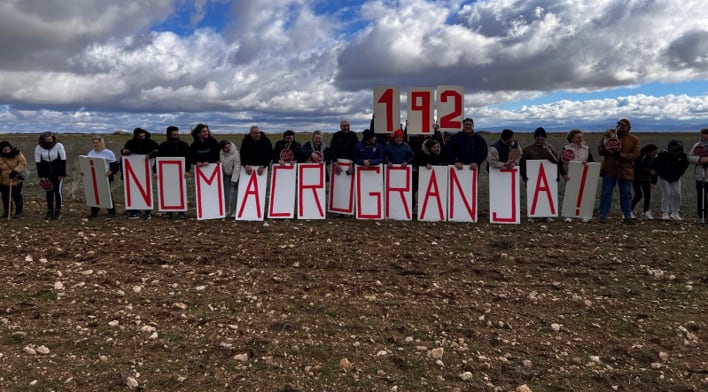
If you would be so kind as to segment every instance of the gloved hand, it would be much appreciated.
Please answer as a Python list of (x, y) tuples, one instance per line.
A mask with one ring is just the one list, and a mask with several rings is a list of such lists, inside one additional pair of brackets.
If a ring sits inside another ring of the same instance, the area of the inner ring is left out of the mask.
[(13, 179), (19, 175), (19, 172), (18, 172), (14, 170), (12, 170), (9, 174), (9, 178), (12, 179)]

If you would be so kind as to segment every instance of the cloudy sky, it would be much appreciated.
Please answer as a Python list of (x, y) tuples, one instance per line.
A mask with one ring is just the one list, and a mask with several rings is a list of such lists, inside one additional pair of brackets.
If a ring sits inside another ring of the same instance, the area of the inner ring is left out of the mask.
[(244, 132), (255, 123), (267, 132), (280, 133), (286, 129), (335, 131), (341, 118), (349, 118), (357, 131), (367, 126), (373, 110), (373, 86), (414, 87), (448, 84), (465, 86), (465, 115), (475, 118), (477, 129), (511, 128), (521, 131), (541, 126), (564, 131), (574, 126), (594, 131), (612, 126), (619, 117), (631, 118), (634, 130), (693, 130), (708, 126), (708, 9), (703, 0), (614, 0), (360, 1), (282, 0), (256, 1), (196, 0), (0, 0), (0, 132), (103, 132), (140, 127), (162, 133), (167, 125), (176, 125), (185, 131), (198, 122), (207, 122), (215, 132)]

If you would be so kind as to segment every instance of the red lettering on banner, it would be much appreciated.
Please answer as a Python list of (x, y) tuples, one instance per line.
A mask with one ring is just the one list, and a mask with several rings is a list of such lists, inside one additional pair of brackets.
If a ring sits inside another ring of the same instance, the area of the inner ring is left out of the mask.
[(545, 171), (543, 164), (539, 164), (539, 172), (534, 192), (530, 215), (535, 215), (539, 196), (539, 193), (544, 192), (547, 194), (547, 198), (550, 203), (550, 210), (551, 214), (555, 214), (555, 208), (551, 191)]
[[(353, 211), (353, 198), (354, 180), (354, 176), (344, 174), (336, 175), (335, 170), (332, 168), (330, 178), (329, 207), (332, 212), (336, 213), (351, 214)], [(342, 208), (335, 205), (335, 186), (336, 178), (343, 178), (345, 177), (350, 181), (348, 203), (346, 207)], [(338, 166), (342, 169), (343, 173), (347, 171), (352, 165), (352, 163), (346, 162), (338, 162)]]
[(376, 213), (372, 214), (362, 214), (362, 202), (363, 198), (361, 192), (361, 178), (360, 171), (374, 171), (378, 174), (381, 168), (378, 166), (373, 166), (369, 167), (358, 166), (356, 169), (357, 193), (357, 219), (382, 219), (382, 207), (381, 209), (382, 196), (381, 192), (369, 192), (367, 196), (370, 196), (376, 200)]
[(256, 200), (255, 200), (257, 212), (257, 216), (260, 220), (262, 217), (262, 213), (260, 209), (260, 202), (258, 189), (257, 172), (256, 170), (253, 170), (249, 178), (246, 190), (244, 194), (242, 202), (238, 212), (238, 217), (242, 219), (243, 214), (249, 195), (255, 196)]
[(470, 198), (472, 200), (465, 199), (465, 193), (457, 175), (455, 167), (449, 167), (449, 194), (448, 198), (450, 202), (450, 207), (449, 215), (452, 220), (455, 214), (455, 206), (454, 202), (455, 188), (459, 191), (460, 196), (467, 211), (470, 217), (474, 218), (476, 217), (477, 197), (477, 189), (475, 185), (477, 182), (477, 177), (478, 173), (476, 169), (472, 171), (472, 186)]
[[(127, 189), (127, 205), (132, 205), (132, 197), (131, 186), (134, 182), (144, 200), (145, 204), (150, 205), (152, 204), (151, 198), (152, 194), (149, 184), (150, 175), (149, 160), (145, 159), (143, 168), (145, 177), (148, 184), (141, 184), (129, 160), (127, 159), (122, 162), (125, 170), (124, 177), (125, 179), (124, 184)], [(147, 185), (144, 188), (143, 185)]]
[(431, 114), (429, 110), (430, 106), (431, 97), (431, 93), (427, 91), (412, 91), (411, 94), (412, 101), (411, 106), (411, 111), (420, 111), (421, 113), (422, 128), (421, 131), (424, 134), (430, 133), (431, 129)]
[(393, 119), (393, 89), (386, 89), (377, 102), (382, 103), (386, 105), (386, 127), (387, 127), (386, 131), (390, 132), (394, 130)]
[[(198, 196), (197, 211), (199, 217), (203, 216), (201, 197), (202, 192), (201, 190), (202, 180), (208, 187), (213, 182), (221, 177), (221, 167), (218, 163), (214, 169), (211, 176), (208, 179), (205, 175), (201, 167), (195, 165), (196, 183), (197, 190)], [(224, 213), (223, 208), (224, 204), (223, 199), (223, 190), (220, 181), (217, 181), (218, 187), (219, 215), (223, 215)]]
[[(165, 175), (165, 167), (172, 165), (177, 165), (177, 169), (181, 176), (184, 171), (183, 162), (182, 160), (171, 160), (159, 159), (157, 162), (158, 181), (160, 181), (160, 185), (159, 189), (165, 189), (165, 182), (167, 179)], [(163, 210), (181, 210), (185, 208), (186, 201), (184, 195), (185, 194), (184, 190), (185, 182), (178, 178), (180, 200), (178, 205), (166, 206), (163, 193), (162, 191), (159, 195), (160, 208)]]
[[(405, 197), (404, 193), (411, 191), (410, 177), (410, 173), (411, 169), (410, 166), (403, 167), (400, 166), (396, 167), (392, 167), (388, 169), (385, 174), (386, 175), (385, 188), (385, 198), (386, 218), (390, 218), (390, 199), (391, 201), (390, 193), (398, 193), (404, 206), (405, 213), (407, 219), (411, 219), (411, 215), (409, 206)], [(406, 175), (405, 187), (401, 188), (396, 188), (391, 186), (390, 181), (390, 177), (389, 173), (392, 171), (404, 171)]]
[(277, 188), (276, 190), (277, 182), (278, 172), (282, 170), (293, 170), (296, 168), (292, 165), (272, 165), (271, 184), (271, 190), (270, 194), (271, 196), (269, 206), (269, 217), (281, 218), (285, 217), (286, 218), (291, 216), (291, 212), (275, 212), (274, 209), (276, 202)]
[(442, 128), (447, 128), (460, 129), (462, 125), (461, 121), (454, 121), (452, 120), (462, 114), (462, 97), (457, 91), (451, 90), (446, 90), (440, 94), (440, 98), (441, 102), (448, 102), (448, 98), (453, 99), (454, 101), (454, 108), (452, 112), (441, 117), (439, 126)]
[(89, 160), (90, 171), (91, 173), (92, 186), (94, 194), (94, 202), (98, 205), (100, 205), (100, 196), (98, 190), (97, 178), (96, 169), (94, 165), (94, 161), (93, 160)]
[[(298, 215), (300, 216), (304, 215), (304, 206), (303, 197), (306, 189), (311, 189), (319, 212), (320, 216), (324, 216), (324, 210), (316, 190), (324, 187), (324, 172), (325, 174), (324, 165), (319, 164), (315, 165), (300, 164), (298, 167), (299, 171), (298, 180), (298, 192), (299, 211)], [(304, 183), (303, 174), (305, 169), (318, 169), (318, 178), (319, 182), (315, 184), (305, 185)]]
[(583, 170), (580, 184), (579, 191), (576, 203), (576, 210), (575, 215), (579, 217), (580, 213), (583, 198), (584, 190), (586, 183), (588, 173), (589, 169), (587, 162), (583, 162)]
[[(435, 171), (433, 169), (424, 197), (421, 210), (419, 216), (419, 220), (425, 217), (428, 202), (430, 197), (434, 197), (437, 201), (438, 213), (440, 220), (445, 220), (443, 209), (441, 197)], [(432, 192), (431, 189), (435, 189)]]
[(516, 193), (518, 192), (516, 182), (518, 169), (519, 168), (515, 167), (510, 169), (501, 169), (500, 173), (511, 173), (511, 199), (512, 203), (511, 208), (511, 217), (507, 218), (502, 218), (498, 216), (496, 211), (493, 212), (493, 222), (498, 222), (502, 223), (515, 222), (517, 221), (517, 213), (516, 204), (515, 200), (517, 199)]

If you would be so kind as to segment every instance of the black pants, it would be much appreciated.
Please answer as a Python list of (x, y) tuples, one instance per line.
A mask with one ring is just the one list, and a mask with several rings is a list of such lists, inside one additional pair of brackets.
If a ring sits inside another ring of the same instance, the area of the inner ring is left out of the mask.
[(53, 190), (45, 192), (46, 196), (47, 206), (48, 210), (61, 209), (62, 205), (62, 195), (63, 179), (61, 180), (57, 178), (49, 178), (53, 185)]
[(635, 195), (632, 201), (632, 208), (633, 210), (640, 200), (644, 199), (643, 207), (643, 212), (649, 211), (651, 202), (651, 183), (647, 182), (633, 181), (634, 196)]
[(702, 218), (704, 219), (708, 218), (708, 181), (696, 181), (697, 201), (697, 205), (698, 219)]
[(10, 207), (9, 205), (10, 197), (12, 197), (12, 202), (15, 207), (15, 215), (23, 213), (23, 199), (22, 190), (23, 184), (21, 182), (17, 184), (12, 186), (11, 195), (10, 194), (10, 185), (0, 185), (0, 192), (3, 206), (3, 210), (5, 214), (10, 214)]

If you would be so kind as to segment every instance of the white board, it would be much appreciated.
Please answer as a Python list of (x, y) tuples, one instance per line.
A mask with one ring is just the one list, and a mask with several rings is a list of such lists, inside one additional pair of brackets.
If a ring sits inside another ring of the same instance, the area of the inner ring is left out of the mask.
[[(354, 215), (354, 178), (353, 171), (354, 165), (352, 161), (343, 159), (338, 159), (338, 166), (342, 168), (342, 172), (338, 175), (333, 168), (330, 168), (330, 186), (329, 195), (328, 212), (347, 215)], [(346, 171), (351, 168), (352, 174), (350, 175), (346, 174)]]
[(152, 210), (154, 201), (152, 190), (152, 181), (150, 160), (147, 155), (128, 155), (122, 157), (122, 166), (124, 186), (124, 197), (126, 210)]
[(592, 218), (595, 205), (601, 163), (593, 162), (577, 162), (573, 161), (568, 164), (568, 171), (569, 181), (566, 183), (561, 215), (564, 217), (577, 218)]
[(366, 219), (379, 220), (383, 219), (383, 199), (382, 195), (383, 185), (383, 165), (376, 165), (367, 167), (356, 165), (355, 175), (356, 203), (357, 207), (356, 212), (356, 219)]
[(262, 175), (259, 176), (256, 169), (253, 169), (250, 175), (246, 174), (244, 165), (242, 165), (239, 180), (237, 203), (235, 217), (236, 220), (252, 221), (262, 221), (264, 218), (264, 214), (266, 202), (266, 191), (268, 175), (268, 168), (264, 168)]
[(453, 164), (448, 167), (448, 181), (449, 185), (448, 198), (448, 211), (447, 218), (450, 221), (463, 222), (477, 222), (478, 206), (478, 170), (469, 170), (467, 165), (461, 170), (456, 169)]
[(489, 170), (490, 223), (512, 224), (520, 224), (520, 171), (518, 166), (510, 169), (499, 169), (490, 167)]
[(187, 190), (187, 182), (184, 173), (186, 163), (184, 157), (158, 157), (155, 161), (155, 168), (157, 176), (158, 206), (158, 211), (179, 212), (187, 211), (188, 207)]
[(419, 166), (419, 173), (418, 193), (417, 202), (417, 212), (419, 221), (445, 221), (447, 214), (448, 170), (448, 166), (432, 166), (430, 170), (423, 166)]
[(402, 166), (401, 164), (395, 164), (390, 167), (385, 167), (384, 178), (385, 176), (384, 185), (384, 206), (386, 219), (401, 220), (412, 220), (412, 176), (413, 174), (411, 165)]
[(98, 157), (90, 157), (82, 155), (79, 158), (80, 171), (82, 175), (84, 189), (84, 193), (87, 206), (101, 208), (113, 208), (112, 198), (109, 179), (106, 175), (106, 166), (105, 159)]
[(210, 163), (209, 165), (200, 167), (195, 165), (194, 169), (195, 175), (195, 187), (197, 220), (217, 219), (225, 218), (225, 204), (223, 186), (223, 177), (220, 163)]
[(297, 187), (298, 191), (297, 202), (298, 200), (297, 215), (298, 219), (325, 219), (326, 185), (325, 177), (326, 175), (326, 169), (324, 163), (303, 163), (297, 165), (298, 173), (298, 185)]
[(296, 176), (297, 175), (296, 166), (292, 164), (284, 164), (282, 165), (277, 163), (271, 166), (270, 196), (268, 206), (268, 217), (272, 219), (292, 219), (294, 216)]
[(558, 216), (558, 207), (559, 203), (558, 196), (558, 181), (556, 181), (558, 174), (558, 169), (557, 165), (547, 160), (527, 160), (526, 163), (528, 180), (526, 184), (527, 188), (526, 199), (527, 203), (527, 215), (531, 218), (545, 218)]

